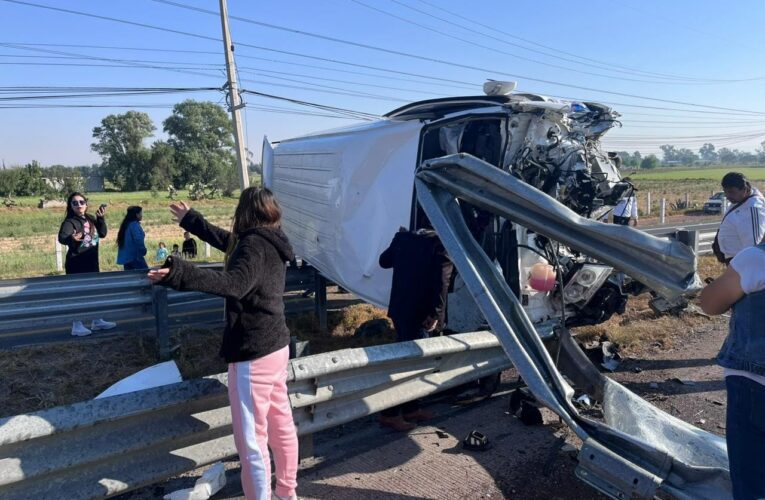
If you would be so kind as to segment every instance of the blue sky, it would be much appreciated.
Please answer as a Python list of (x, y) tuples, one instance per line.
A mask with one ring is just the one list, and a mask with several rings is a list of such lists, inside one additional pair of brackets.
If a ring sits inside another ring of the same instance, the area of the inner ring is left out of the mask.
[[(655, 152), (665, 143), (696, 149), (704, 142), (752, 151), (765, 137), (765, 65), (763, 60), (765, 3), (753, 0), (736, 2), (631, 0), (551, 1), (364, 0), (229, 0), (229, 15), (401, 53), (397, 55), (234, 19), (230, 20), (242, 88), (315, 103), (380, 114), (412, 101), (443, 96), (480, 94), (484, 79), (517, 80), (522, 91), (611, 103), (622, 114), (623, 128), (609, 132), (605, 145), (616, 150)], [(220, 87), (225, 81), (220, 42), (0, 0), (0, 87)], [(100, 161), (90, 150), (92, 128), (106, 115), (134, 108), (149, 113), (158, 129), (156, 138), (163, 138), (161, 122), (170, 114), (172, 105), (188, 97), (222, 102), (221, 92), (41, 100), (8, 100), (30, 92), (0, 95), (0, 158), (9, 166), (37, 160), (44, 164), (80, 165)], [(215, 16), (151, 0), (27, 0), (32, 3), (77, 11), (220, 39), (220, 20)], [(315, 115), (327, 113), (281, 101), (246, 94), (246, 140), (258, 158), (263, 134), (274, 140), (353, 123), (348, 119)], [(175, 0), (183, 5), (217, 11), (217, 0)], [(49, 107), (60, 104), (111, 106), (94, 108)], [(425, 61), (402, 53), (440, 61)]]

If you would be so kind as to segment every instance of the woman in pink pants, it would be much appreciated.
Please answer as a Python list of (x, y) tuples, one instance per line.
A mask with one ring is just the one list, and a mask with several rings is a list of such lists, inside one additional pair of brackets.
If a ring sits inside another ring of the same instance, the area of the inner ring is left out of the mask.
[(281, 228), (281, 209), (268, 189), (247, 188), (241, 194), (234, 218), (232, 230), (228, 231), (208, 223), (202, 216), (183, 202), (171, 204), (171, 211), (181, 227), (226, 253), (226, 264), (223, 271), (200, 268), (182, 259), (168, 258), (163, 269), (149, 271), (149, 278), (155, 283), (181, 290), (194, 290), (223, 296), (226, 300), (226, 322), (220, 354), (228, 364), (228, 389), (233, 421), (234, 436), (241, 463), (243, 489), (248, 500), (271, 500), (271, 479), (269, 446), (274, 455), (276, 486), (273, 499), (295, 499), (298, 446), (286, 385), (289, 342), (289, 331), (285, 323), (283, 297), (287, 262), (295, 258), (288, 240)]

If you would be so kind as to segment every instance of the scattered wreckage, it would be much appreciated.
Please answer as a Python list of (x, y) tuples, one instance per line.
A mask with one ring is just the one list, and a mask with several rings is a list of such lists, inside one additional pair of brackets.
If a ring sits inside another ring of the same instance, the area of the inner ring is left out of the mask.
[[(600, 138), (617, 123), (618, 113), (594, 102), (566, 102), (526, 93), (424, 100), (392, 111), (378, 121), (284, 141), (273, 147), (264, 140), (264, 183), (276, 192), (283, 208), (284, 227), (298, 253), (328, 277), (369, 302), (385, 307), (388, 298), (391, 274), (377, 265), (377, 258), (400, 226), (415, 229), (431, 226), (438, 232), (459, 273), (449, 300), (449, 327), (460, 332), (490, 327), (537, 400), (558, 414), (583, 442), (576, 475), (613, 498), (652, 498), (659, 490), (679, 498), (718, 498), (731, 495), (725, 441), (663, 412), (597, 371), (569, 334), (569, 327), (601, 323), (624, 309), (628, 295), (650, 290), (671, 308), (699, 290), (694, 251), (679, 242), (659, 239), (630, 227), (599, 222), (622, 198), (631, 194), (632, 185), (622, 180), (612, 156), (601, 150)], [(602, 404), (603, 420), (580, 414), (573, 400), (575, 392)], [(504, 83), (488, 82), (486, 94), (503, 94)]]

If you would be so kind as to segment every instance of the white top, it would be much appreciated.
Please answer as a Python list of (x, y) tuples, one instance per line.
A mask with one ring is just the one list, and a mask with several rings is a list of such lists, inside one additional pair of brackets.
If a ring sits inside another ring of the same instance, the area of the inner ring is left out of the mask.
[(620, 200), (614, 209), (613, 214), (615, 216), (632, 218), (636, 220), (638, 219), (638, 208), (636, 198), (634, 194), (624, 199)]
[[(750, 247), (743, 250), (731, 261), (730, 266), (740, 275), (740, 284), (743, 291), (748, 294), (763, 290), (765, 289), (765, 251), (756, 248)], [(758, 375), (748, 371), (725, 368), (724, 373), (725, 377), (732, 376), (741, 376), (747, 378), (765, 386), (765, 376)]]
[(733, 204), (719, 227), (718, 242), (721, 250), (727, 258), (733, 258), (742, 250), (760, 243), (765, 232), (765, 199), (759, 191), (754, 189), (755, 195), (748, 199), (740, 206), (733, 211)]

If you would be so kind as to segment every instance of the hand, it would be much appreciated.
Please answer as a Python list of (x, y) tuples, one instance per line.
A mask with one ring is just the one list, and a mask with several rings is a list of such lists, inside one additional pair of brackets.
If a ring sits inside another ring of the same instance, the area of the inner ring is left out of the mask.
[(100, 206), (97, 210), (96, 212), (96, 216), (101, 218), (104, 217), (106, 211), (106, 207), (102, 206)]
[(159, 269), (151, 269), (148, 273), (148, 277), (150, 281), (154, 284), (158, 283), (164, 280), (168, 276), (170, 269), (168, 268), (161, 268)]
[(84, 233), (78, 232), (74, 232), (72, 236), (72, 239), (76, 241), (82, 241), (84, 236)]
[(182, 202), (176, 202), (171, 204), (169, 208), (174, 217), (175, 221), (179, 224), (188, 212), (189, 212), (190, 208), (185, 202), (181, 201)]
[(437, 318), (429, 316), (423, 321), (422, 325), (423, 329), (428, 332), (431, 332), (435, 330), (437, 326), (438, 322)]

